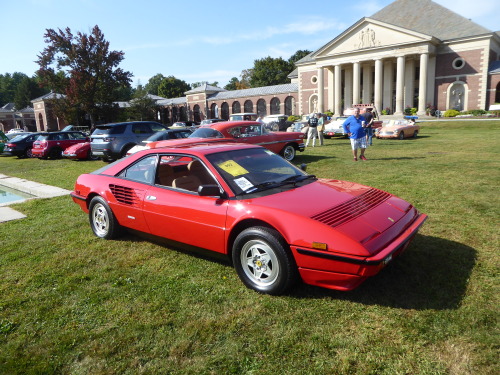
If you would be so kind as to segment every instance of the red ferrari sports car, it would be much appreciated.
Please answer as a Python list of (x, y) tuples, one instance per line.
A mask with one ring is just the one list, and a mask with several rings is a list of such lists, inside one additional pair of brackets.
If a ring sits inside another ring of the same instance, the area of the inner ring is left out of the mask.
[(71, 197), (89, 216), (90, 225), (96, 236), (106, 239), (113, 239), (127, 229), (166, 239), (177, 247), (186, 245), (191, 249), (204, 249), (229, 257), (242, 281), (248, 287), (262, 293), (282, 294), (300, 279), (305, 283), (332, 289), (345, 290), (354, 289), (370, 276), (374, 275), (406, 249), (427, 217), (409, 203), (386, 192), (352, 182), (320, 179), (306, 173), (262, 146), (227, 143), (203, 143), (141, 151), (93, 172), (78, 177)]
[(168, 140), (148, 143), (146, 147), (151, 148), (167, 147), (175, 144), (183, 144), (203, 142), (227, 142), (227, 141), (260, 145), (274, 152), (283, 156), (286, 160), (290, 161), (294, 159), (297, 151), (303, 152), (305, 148), (304, 141), (304, 134), (300, 132), (272, 132), (268, 130), (264, 124), (254, 121), (225, 121), (201, 126), (197, 129), (186, 139), (179, 141)]
[(69, 159), (88, 160), (96, 160), (99, 158), (92, 155), (91, 146), (91, 142), (83, 142), (85, 143), (80, 143), (69, 147), (63, 151), (62, 156)]

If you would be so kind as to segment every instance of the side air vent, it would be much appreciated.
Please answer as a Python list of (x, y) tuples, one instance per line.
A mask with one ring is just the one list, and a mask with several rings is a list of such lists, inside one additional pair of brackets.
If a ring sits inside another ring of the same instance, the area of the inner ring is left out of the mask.
[(140, 199), (135, 190), (127, 187), (111, 184), (110, 189), (112, 193), (118, 202), (132, 206), (139, 207)]
[(380, 190), (371, 188), (362, 194), (347, 201), (337, 206), (331, 208), (325, 211), (312, 216), (311, 218), (327, 225), (334, 227), (341, 225), (362, 215), (373, 208), (382, 203), (392, 196), (388, 193), (384, 192)]

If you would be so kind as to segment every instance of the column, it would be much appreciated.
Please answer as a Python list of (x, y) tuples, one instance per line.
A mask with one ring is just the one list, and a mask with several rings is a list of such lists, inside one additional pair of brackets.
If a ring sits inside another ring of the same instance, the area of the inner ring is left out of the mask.
[(393, 110), (392, 106), (393, 94), (393, 87), (394, 77), (393, 62), (390, 60), (384, 62), (383, 85), (383, 107), (381, 110), (388, 108)]
[(405, 86), (404, 103), (405, 109), (408, 105), (411, 109), (414, 105), (414, 94), (415, 66), (415, 62), (412, 58), (406, 60), (405, 75)]
[(381, 59), (377, 59), (376, 61), (375, 59), (375, 76), (374, 99), (374, 106), (378, 114), (380, 115), (381, 111), (383, 110), (382, 105), (382, 87), (383, 67), (383, 63)]
[(426, 114), (427, 90), (427, 76), (429, 57), (428, 53), (423, 53), (420, 57), (419, 85), (419, 95), (418, 110), (417, 114), (420, 116)]
[(353, 73), (352, 78), (353, 76), (352, 85), (352, 104), (359, 104), (360, 102), (360, 63), (358, 62), (354, 62), (353, 65)]
[(334, 99), (335, 101), (334, 84), (335, 80), (334, 75), (334, 68), (330, 65), (327, 69), (328, 90), (328, 95), (326, 107), (326, 110), (331, 111), (333, 111), (334, 107)]
[(318, 104), (317, 111), (322, 113), (324, 108), (324, 71), (323, 67), (319, 67), (318, 70), (317, 91), (318, 89)]
[(352, 106), (353, 102), (352, 78), (353, 76), (351, 66), (350, 68), (346, 67), (344, 74), (345, 79), (344, 92), (344, 109)]
[(335, 65), (334, 70), (334, 79), (335, 91), (334, 98), (335, 102), (334, 107), (334, 112), (335, 116), (341, 116), (342, 114), (342, 101), (341, 88), (342, 90), (341, 83), (341, 65)]
[(372, 73), (371, 64), (367, 63), (363, 65), (363, 84), (362, 99), (362, 103), (369, 104), (372, 102)]
[(405, 74), (404, 76), (405, 60), (405, 56), (397, 56), (396, 77), (396, 99), (395, 110), (394, 115), (403, 115), (404, 86), (404, 82)]

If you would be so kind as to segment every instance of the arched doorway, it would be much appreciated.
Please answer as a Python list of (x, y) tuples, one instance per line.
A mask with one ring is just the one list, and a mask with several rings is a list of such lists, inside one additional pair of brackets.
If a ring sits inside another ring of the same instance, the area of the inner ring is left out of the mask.
[(187, 120), (186, 107), (182, 106), (181, 108), (180, 106), (180, 119), (181, 121), (185, 121)]
[(40, 131), (45, 131), (45, 127), (43, 117), (41, 113), (39, 113), (38, 116), (39, 123), (40, 127)]
[(216, 103), (213, 103), (210, 108), (210, 114), (209, 118), (219, 118), (219, 109)]
[(270, 113), (271, 115), (276, 114), (280, 114), (280, 102), (279, 98), (275, 98), (272, 98), (270, 102)]
[(234, 103), (233, 101), (232, 108), (232, 113), (234, 114), (241, 113), (241, 107), (239, 101), (235, 101)]
[(293, 114), (294, 98), (295, 97), (289, 96), (285, 99), (284, 106), (284, 114), (289, 116)]
[(257, 102), (257, 114), (260, 116), (267, 116), (267, 112), (266, 103), (264, 99), (259, 99)]
[(253, 113), (253, 102), (250, 100), (246, 100), (244, 104), (244, 112), (247, 113)]
[(200, 106), (196, 104), (193, 108), (193, 117), (195, 122), (201, 122)]
[(229, 118), (229, 106), (227, 102), (223, 102), (221, 106), (221, 118), (225, 120), (228, 120)]

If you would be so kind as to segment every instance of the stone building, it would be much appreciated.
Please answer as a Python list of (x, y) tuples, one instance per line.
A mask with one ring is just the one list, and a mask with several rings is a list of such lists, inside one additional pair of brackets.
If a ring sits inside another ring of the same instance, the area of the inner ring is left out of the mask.
[(0, 108), (0, 131), (6, 132), (12, 129), (21, 129), (27, 131), (36, 131), (36, 126), (33, 108), (27, 107), (21, 110), (16, 110), (14, 103), (8, 103)]

